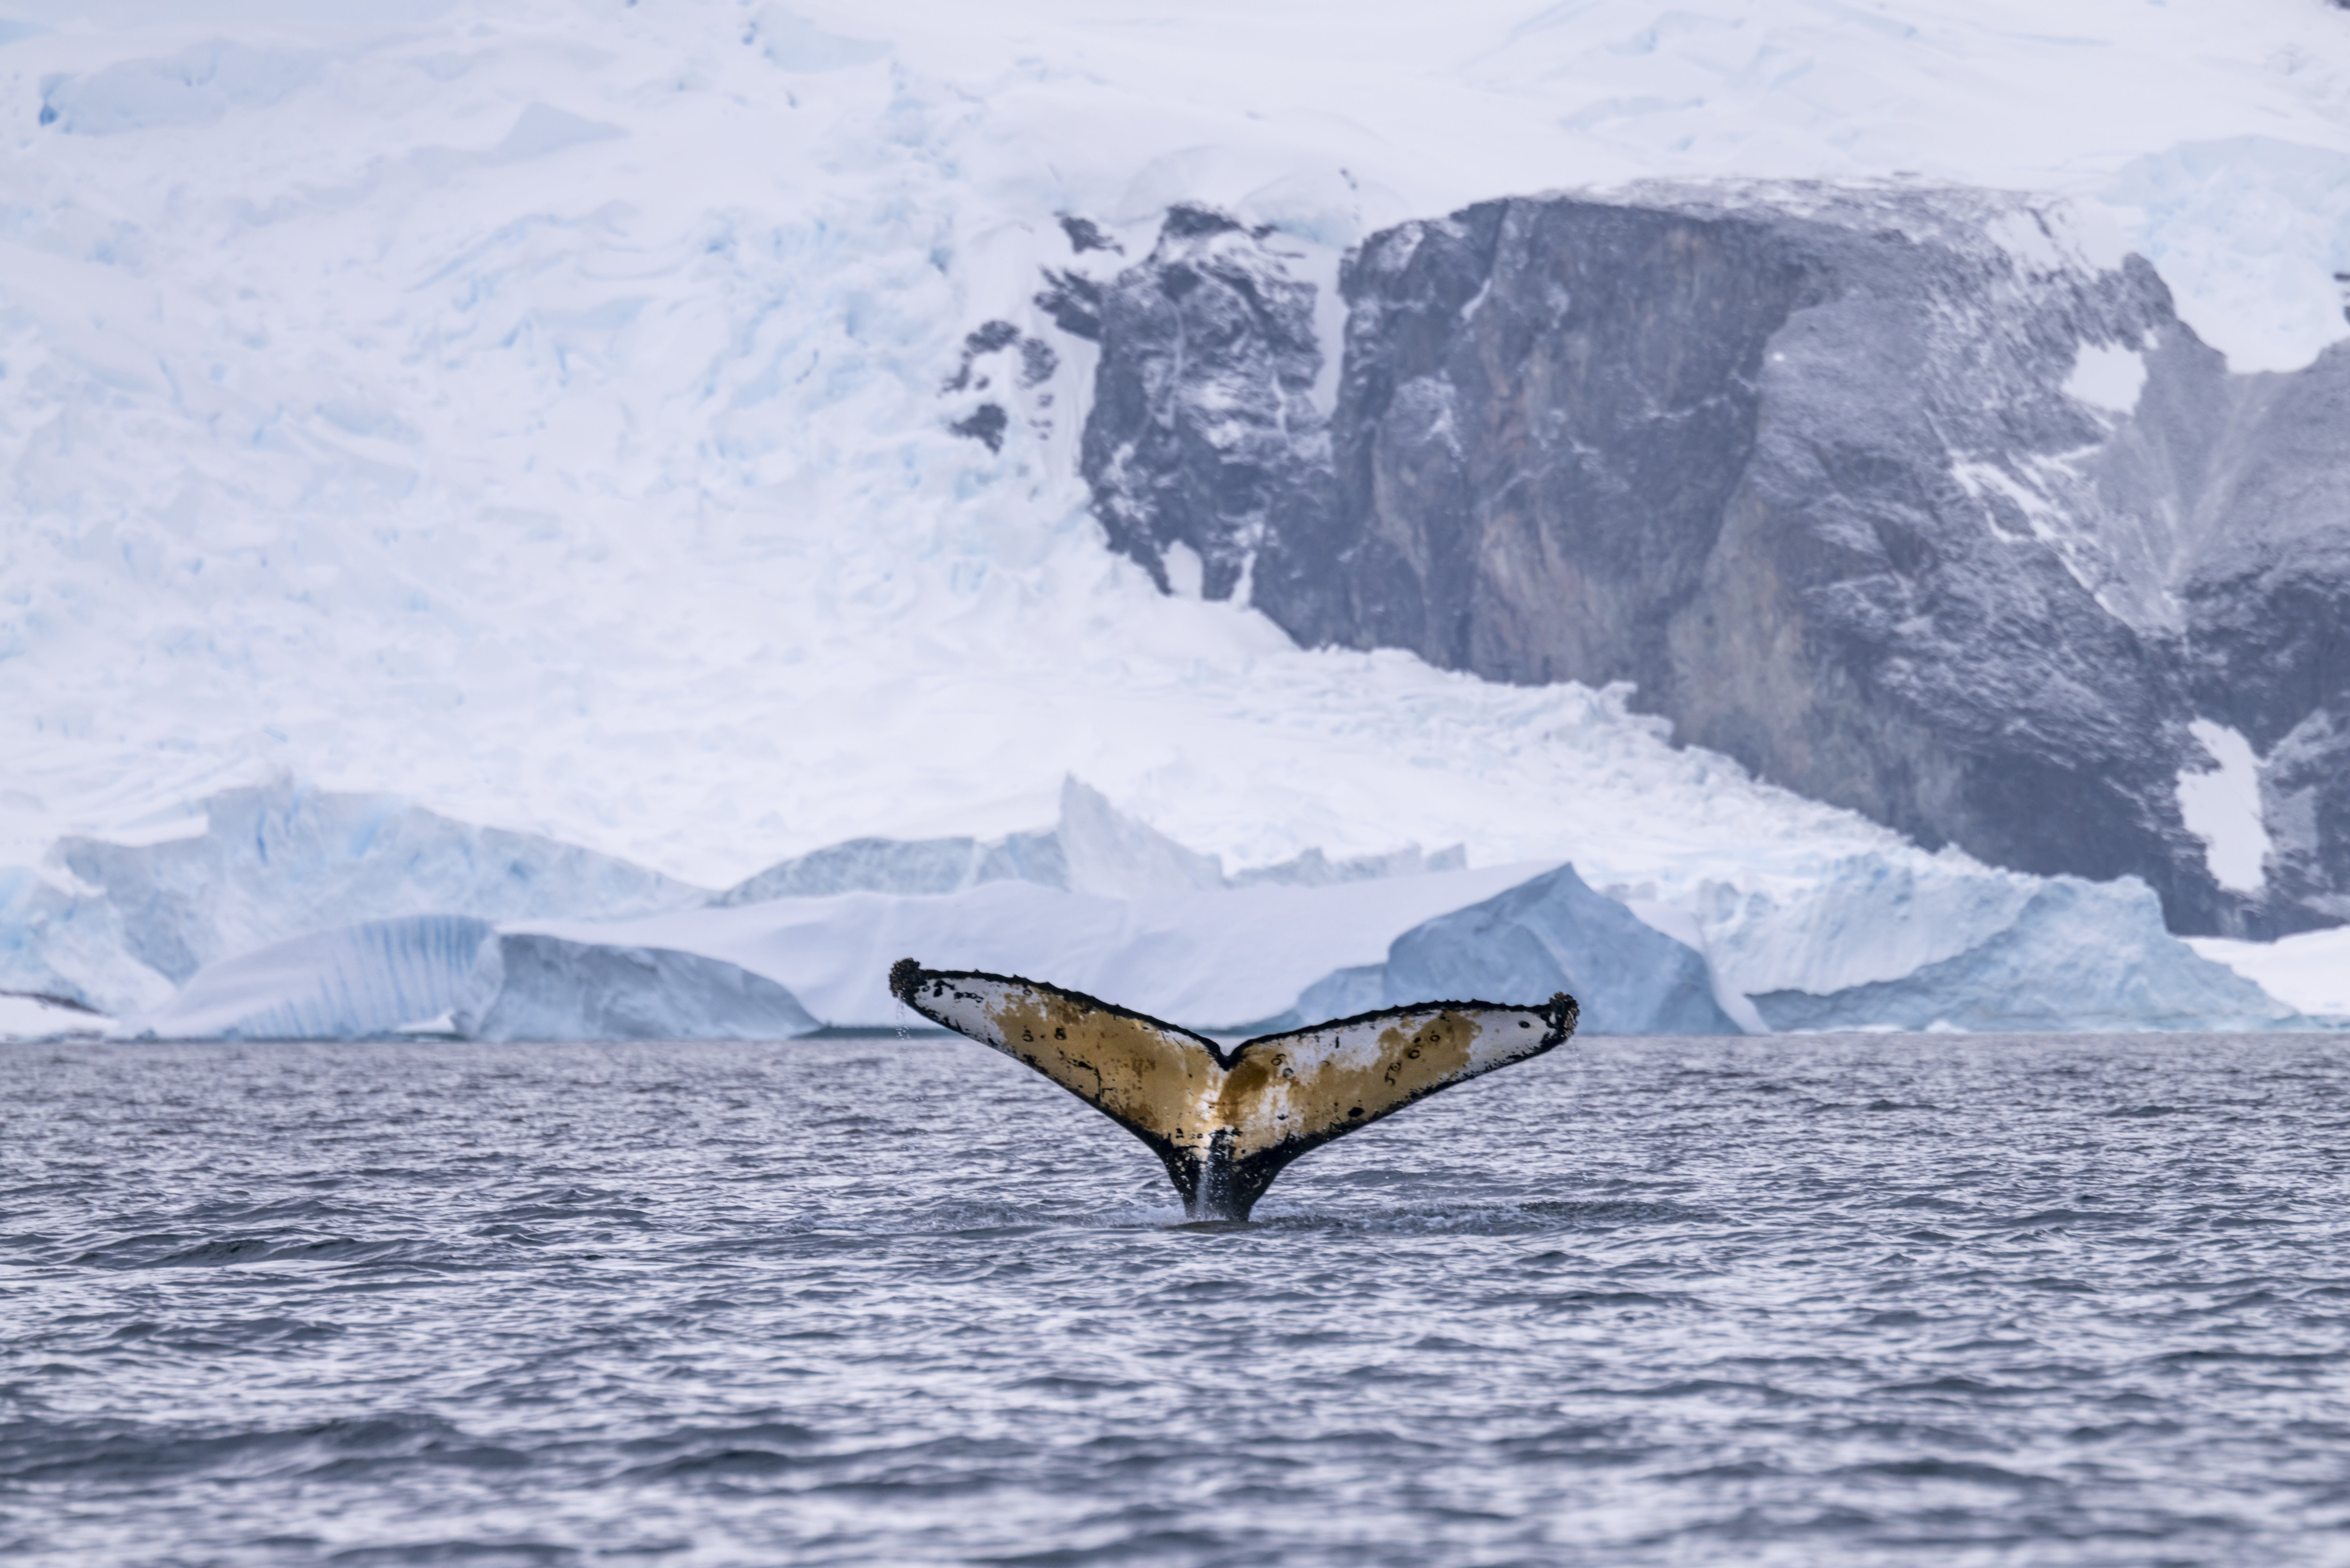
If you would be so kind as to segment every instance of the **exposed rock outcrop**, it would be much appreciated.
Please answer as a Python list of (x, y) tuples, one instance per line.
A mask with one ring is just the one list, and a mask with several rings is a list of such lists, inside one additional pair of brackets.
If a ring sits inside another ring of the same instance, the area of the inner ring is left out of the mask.
[[(1373, 235), (1347, 262), (1347, 337), (1336, 414), (1325, 427), (1295, 394), (1314, 362), (1297, 336), (1313, 307), (1267, 242), (1188, 208), (1172, 214), (1158, 250), (1104, 292), (1097, 400), (1087, 428), (1087, 472), (1113, 545), (1149, 563), (1177, 541), (1200, 554), (1211, 597), (1238, 587), (1303, 643), (1406, 647), (1434, 663), (1513, 682), (1630, 680), (1682, 740), (1728, 753), (1773, 780), (1997, 864), (2044, 874), (2145, 877), (2177, 929), (2261, 934), (2350, 917), (2350, 357), (2332, 356), (2301, 376), (2238, 377), (2176, 317), (2164, 283), (2141, 257), (2094, 257), (2057, 207), (1997, 192), (1782, 185), (1501, 201)], [(2211, 765), (2189, 725), (2199, 717), (2240, 729), (2263, 754), (2272, 855), (2261, 884), (2222, 887), (2178, 806), (2179, 776)]]
[(1202, 207), (1172, 209), (1150, 255), (1101, 288), (1072, 276), (1056, 277), (1040, 303), (1066, 327), (1098, 338), (1103, 348), (1080, 462), (1111, 545), (1143, 565), (1163, 589), (1181, 588), (1215, 600), (1232, 597), (1275, 516), (1320, 527), (1332, 492), (1327, 425), (1310, 396), (1323, 363), (1314, 325), (1315, 287), (1291, 276), (1269, 236)]

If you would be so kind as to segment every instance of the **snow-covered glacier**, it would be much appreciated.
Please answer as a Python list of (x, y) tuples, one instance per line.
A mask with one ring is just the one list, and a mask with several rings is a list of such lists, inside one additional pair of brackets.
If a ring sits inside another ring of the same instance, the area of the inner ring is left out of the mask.
[[(2344, 19), (2297, 0), (2222, 6), (1909, 0), (1886, 13), (1787, 0), (1565, 8), (1496, 1), (1427, 13), (1181, 12), (1140, 30), (1117, 7), (574, 3), (276, 7), (204, 0), (142, 11), (27, 0), (0, 50), (0, 984), (160, 1019), (203, 971), (328, 931), (421, 918), (482, 919), (507, 938), (610, 921), (613, 950), (698, 953), (620, 927), (853, 898), (1095, 898), (1119, 910), (1335, 885), (1364, 889), (1560, 866), (1703, 961), (1719, 1006), (1789, 991), (1825, 996), (1954, 960), (2011, 927), (2038, 884), (1918, 847), (1673, 739), (1623, 688), (1496, 685), (1390, 652), (1300, 649), (1258, 614), (1201, 596), (1231, 562), (1170, 555), (1158, 575), (1106, 549), (1079, 452), (1100, 350), (1065, 325), (1152, 247), (1173, 207), (1223, 212), (1315, 291), (1275, 413), (1305, 428), (1338, 406), (1341, 258), (1370, 234), (1495, 197), (1641, 180), (1817, 179), (2000, 186), (2065, 201), (2164, 269), (2185, 322), (2241, 370), (2294, 370), (2342, 337)], [(1382, 969), (1405, 932), (1509, 891), (1483, 884), (1450, 908), (1397, 908), (1328, 949), (1301, 948), (1196, 1019), (1222, 1026), (1277, 1015), (1333, 971)], [(1071, 774), (1154, 835), (1087, 869), (1059, 826)], [(861, 1020), (848, 985), (741, 964), (823, 1023)], [(2323, 780), (2330, 740), (2308, 731), (2275, 778)], [(2314, 783), (2271, 809), (2282, 832)]]

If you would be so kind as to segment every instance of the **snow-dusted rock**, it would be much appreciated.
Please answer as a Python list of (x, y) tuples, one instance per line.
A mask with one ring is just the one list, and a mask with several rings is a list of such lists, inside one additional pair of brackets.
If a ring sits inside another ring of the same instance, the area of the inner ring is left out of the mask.
[(1225, 599), (1245, 585), (1250, 564), (1276, 515), (1326, 509), (1333, 493), (1326, 420), (1311, 396), (1323, 365), (1313, 285), (1290, 275), (1296, 246), (1208, 207), (1183, 203), (1169, 211), (1150, 254), (1078, 302), (1068, 297), (1076, 280), (1062, 279), (1045, 298), (1065, 327), (1099, 342), (1103, 350), (1085, 431), (1082, 464), (1111, 546), (1142, 563), (1163, 589), (1208, 599)]
[[(2241, 377), (2177, 317), (2168, 290), (2060, 201), (1969, 189), (1728, 182), (1481, 203), (1374, 234), (1348, 255), (1345, 360), (1336, 414), (1275, 419), (1280, 308), (1303, 320), (1310, 285), (1228, 223), (1221, 243), (1249, 259), (1220, 293), (1191, 255), (1207, 220), (1171, 213), (1159, 246), (1110, 299), (1139, 304), (1125, 332), (1104, 328), (1088, 463), (1113, 545), (1144, 556), (1181, 543), (1304, 643), (1409, 648), (1432, 662), (1511, 681), (1631, 681), (1681, 740), (1730, 753), (1764, 775), (1925, 842), (2036, 874), (2137, 875), (2193, 930), (2280, 930), (2342, 919), (2350, 909), (2350, 786), (2327, 747), (2350, 695), (2321, 630), (2350, 605), (2350, 457), (2338, 439), (2350, 347), (2292, 376)], [(2181, 815), (2180, 776), (2206, 767), (2198, 721), (2277, 748), (2275, 878), (2224, 874), (2210, 836)]]

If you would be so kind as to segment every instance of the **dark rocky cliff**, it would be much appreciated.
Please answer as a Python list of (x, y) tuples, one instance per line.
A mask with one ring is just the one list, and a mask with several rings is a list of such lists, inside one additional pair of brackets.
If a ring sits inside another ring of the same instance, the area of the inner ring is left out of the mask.
[(2350, 346), (2336, 345), (2302, 373), (2247, 378), (2240, 386), (2224, 445), (2226, 459), (2202, 500), (2206, 535), (2181, 577), (2198, 711), (2242, 732), (2263, 759), (2261, 784), (2264, 820), (2273, 844), (2265, 867), (2272, 903), (2340, 921), (2350, 920)]
[[(1106, 291), (1097, 400), (1087, 430), (1086, 471), (1113, 543), (1151, 565), (1176, 542), (1199, 553), (1210, 597), (1246, 591), (1301, 643), (1406, 647), (1438, 664), (1513, 682), (1629, 680), (1683, 740), (1731, 753), (1766, 777), (1998, 864), (2035, 871), (2147, 877), (2177, 929), (2262, 933), (2350, 917), (2350, 358), (2332, 357), (2299, 377), (2236, 377), (2176, 318), (2166, 287), (2144, 260), (2091, 265), (2029, 202), (1991, 193), (1782, 187), (1496, 202), (1372, 236), (1349, 259), (1341, 282), (1349, 313), (1336, 414), (1326, 423), (1311, 409), (1310, 297), (1260, 237), (1192, 209), (1171, 215), (1159, 248)], [(2239, 728), (2268, 759), (2262, 784), (2274, 847), (2262, 888), (2223, 889), (2179, 816), (2178, 777), (2210, 763), (2188, 725), (2199, 716)]]
[(1170, 565), (1188, 560), (1206, 597), (1227, 599), (1241, 587), (1276, 514), (1294, 526), (1324, 527), (1331, 488), (1327, 426), (1309, 396), (1324, 363), (1315, 330), (1313, 286), (1289, 277), (1279, 248), (1220, 213), (1185, 205), (1170, 211), (1152, 254), (1104, 286), (1073, 275), (1058, 276), (1040, 301), (1066, 328), (1104, 344), (1080, 461), (1111, 545), (1144, 565), (1163, 590), (1175, 587)]

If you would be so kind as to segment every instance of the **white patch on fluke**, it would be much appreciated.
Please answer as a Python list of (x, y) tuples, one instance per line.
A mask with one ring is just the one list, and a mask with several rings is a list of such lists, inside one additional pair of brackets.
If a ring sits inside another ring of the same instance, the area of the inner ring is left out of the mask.
[(2064, 387), (2066, 395), (2117, 415), (2133, 414), (2148, 377), (2143, 355), (2128, 348), (2084, 343), (2079, 348), (2076, 361)]
[(2223, 888), (2250, 895), (2262, 894), (2265, 886), (2264, 865), (2272, 845), (2261, 811), (2258, 759), (2247, 739), (2231, 728), (2199, 719), (2190, 725), (2191, 732), (2218, 765), (2208, 771), (2181, 770), (2176, 789), (2186, 828), (2206, 843), (2206, 867)]

